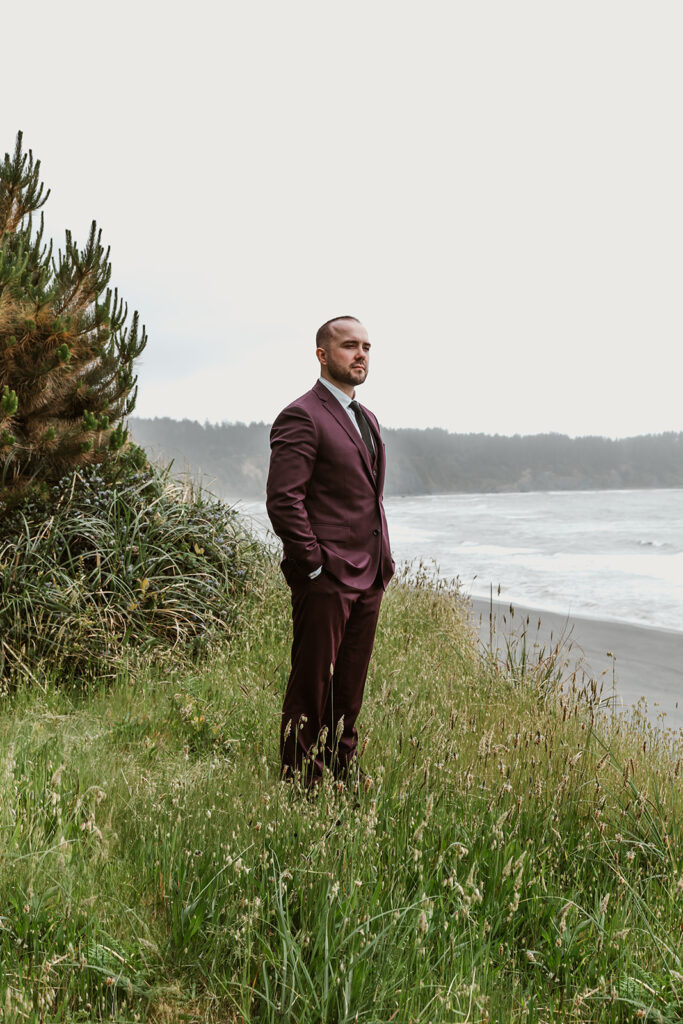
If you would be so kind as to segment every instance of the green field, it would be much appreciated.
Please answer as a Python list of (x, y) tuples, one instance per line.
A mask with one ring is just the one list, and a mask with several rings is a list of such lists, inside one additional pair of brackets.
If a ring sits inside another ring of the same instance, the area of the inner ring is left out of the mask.
[(289, 598), (272, 565), (243, 601), (233, 640), (215, 643), (199, 663), (153, 653), (122, 663), (109, 681), (20, 681), (0, 703), (0, 1016), (3, 1021), (247, 1021), (345, 1024), (683, 1020), (683, 862), (680, 736), (653, 730), (644, 717), (613, 719), (597, 683), (582, 679), (557, 652), (529, 652), (522, 641), (509, 650), (506, 664), (495, 664), (477, 642), (458, 591), (421, 575), (391, 583), (383, 607), (360, 728), (367, 780), (345, 787), (329, 779), (314, 795), (279, 780), (276, 736), (289, 656)]

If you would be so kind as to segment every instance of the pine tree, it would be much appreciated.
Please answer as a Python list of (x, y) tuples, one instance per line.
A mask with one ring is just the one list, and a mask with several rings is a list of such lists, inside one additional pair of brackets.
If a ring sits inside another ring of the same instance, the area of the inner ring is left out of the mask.
[(127, 327), (128, 310), (115, 289), (108, 288), (112, 269), (94, 220), (85, 246), (80, 250), (67, 229), (65, 247), (54, 258), (52, 244), (44, 241), (43, 213), (37, 228), (33, 218), (50, 196), (39, 179), (40, 162), (22, 148), (22, 132), (17, 133), (14, 155), (6, 154), (0, 169), (0, 503), (18, 498), (30, 487), (58, 479), (77, 467), (103, 459), (127, 445), (127, 431), (123, 422), (134, 408), (137, 392), (133, 363), (148, 341), (136, 311)]

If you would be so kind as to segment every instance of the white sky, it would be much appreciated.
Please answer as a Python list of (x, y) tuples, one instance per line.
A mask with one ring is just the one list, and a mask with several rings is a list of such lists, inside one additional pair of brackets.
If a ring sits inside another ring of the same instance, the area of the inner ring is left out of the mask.
[(196, 0), (192, 3), (43, 0), (3, 11), (1, 153), (12, 148), (17, 128), (38, 157), (52, 194), (45, 211), (48, 230), (61, 242), (65, 226), (82, 242), (94, 217), (112, 248), (113, 282), (147, 325), (151, 340), (140, 362), (137, 415), (220, 420), (271, 420), (281, 407), (310, 387), (318, 373), (312, 337), (321, 321), (348, 311), (365, 321), (373, 344), (371, 373), (359, 396), (387, 426), (440, 426), (457, 432), (602, 434), (616, 436), (682, 429), (683, 133), (683, 4), (678, 0), (344, 0)]

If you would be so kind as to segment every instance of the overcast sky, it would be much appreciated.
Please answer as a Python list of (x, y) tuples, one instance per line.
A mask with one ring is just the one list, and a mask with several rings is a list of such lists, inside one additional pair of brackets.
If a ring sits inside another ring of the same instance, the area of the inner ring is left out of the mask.
[(140, 362), (137, 415), (234, 421), (272, 420), (282, 406), (309, 388), (317, 375), (313, 338), (321, 321), (345, 312), (364, 320), (373, 344), (370, 375), (359, 396), (387, 426), (440, 426), (457, 432), (606, 434), (611, 437), (683, 429), (683, 132), (683, 4), (678, 0), (462, 0), (265, 0), (182, 3), (45, 1), (3, 10), (1, 152), (12, 148), (18, 128), (39, 159), (52, 195), (44, 211), (49, 232), (61, 242), (66, 226), (82, 241), (94, 217), (112, 249), (113, 282), (146, 322), (151, 340)]

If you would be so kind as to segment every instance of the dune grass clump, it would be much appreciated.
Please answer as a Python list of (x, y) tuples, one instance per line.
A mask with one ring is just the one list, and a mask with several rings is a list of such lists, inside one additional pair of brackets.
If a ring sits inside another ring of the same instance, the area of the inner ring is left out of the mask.
[(71, 679), (113, 674), (133, 651), (157, 650), (197, 653), (218, 636), (227, 636), (239, 617), (242, 598), (258, 586), (267, 557), (230, 508), (198, 489), (172, 481), (170, 475), (149, 465), (141, 449), (131, 448), (125, 455), (73, 471), (52, 485), (33, 492), (26, 502), (4, 512), (0, 532), (0, 671), (5, 679), (54, 677), (56, 671)]
[(279, 779), (277, 726), (289, 659), (288, 593), (273, 575), (231, 638), (196, 668), (154, 665), (83, 694), (66, 688), (21, 688), (0, 707), (0, 1002), (8, 1022), (115, 1020), (309, 1024), (503, 1022), (675, 1022), (683, 1020), (681, 941), (683, 871), (682, 737), (653, 728), (638, 714), (629, 720), (608, 714), (599, 687), (562, 663), (527, 653), (515, 672), (480, 647), (467, 623), (467, 607), (457, 593), (425, 578), (391, 584), (383, 606), (361, 722), (364, 776), (344, 786), (328, 777), (314, 794)]

